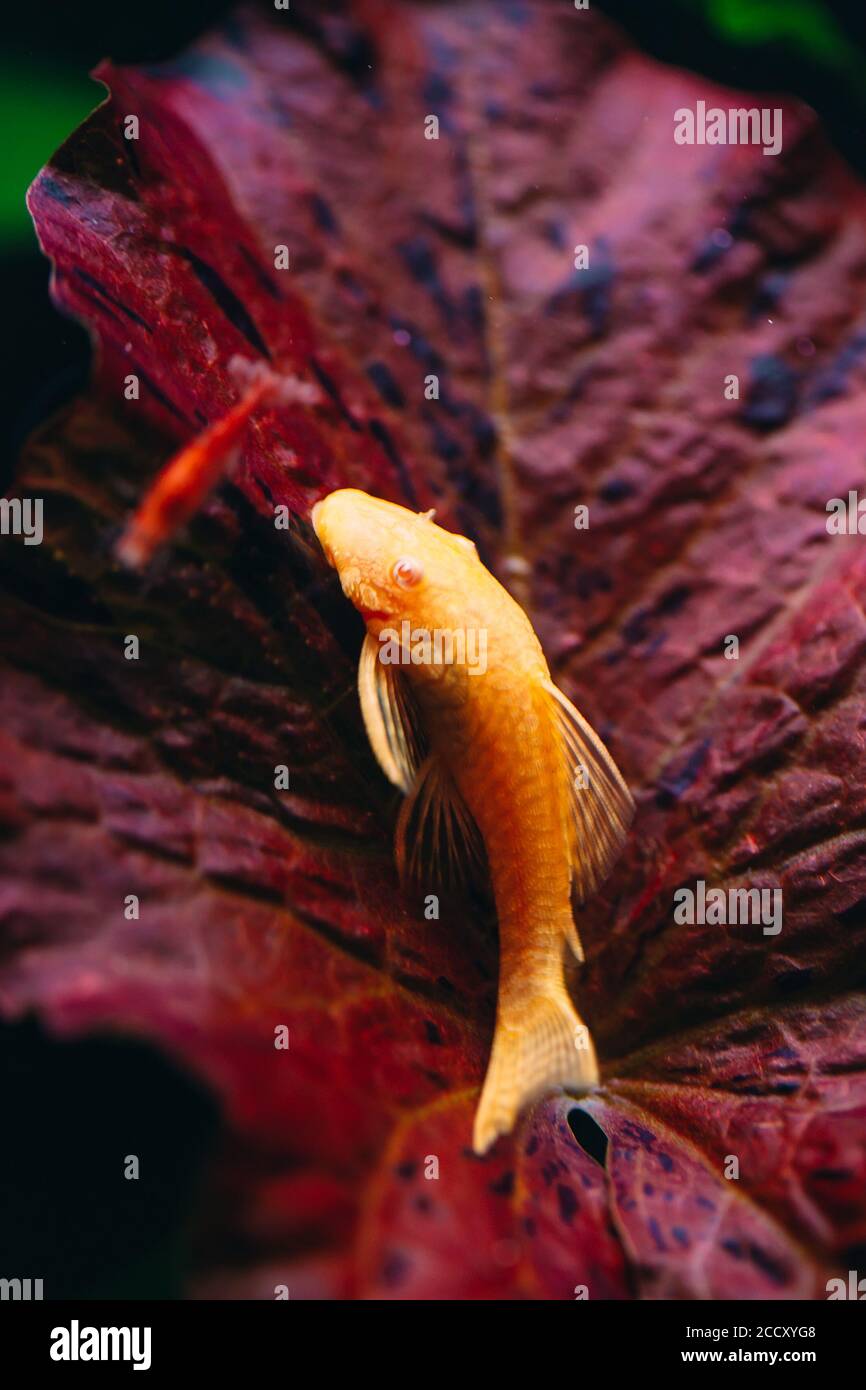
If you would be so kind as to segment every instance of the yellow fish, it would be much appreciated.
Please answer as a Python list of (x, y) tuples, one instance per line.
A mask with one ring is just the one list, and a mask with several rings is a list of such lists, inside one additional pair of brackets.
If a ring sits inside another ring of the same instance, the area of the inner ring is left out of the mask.
[(480, 836), (486, 853), (498, 916), (500, 961), (496, 1024), (489, 1065), (474, 1122), (473, 1147), (479, 1154), (512, 1128), (521, 1109), (558, 1086), (584, 1092), (599, 1083), (594, 1044), (569, 997), (564, 976), (566, 949), (584, 959), (571, 908), (598, 888), (620, 852), (633, 812), (632, 798), (610, 755), (594, 731), (552, 681), (542, 648), (524, 611), (482, 564), (472, 541), (435, 525), (431, 513), (420, 514), (354, 489), (340, 489), (314, 506), (311, 521), (328, 560), (337, 570), (344, 592), (364, 618), (367, 631), (359, 667), (359, 693), (368, 738), (384, 773), (406, 796), (397, 827), (397, 860), (401, 870), (419, 871), (420, 846), (431, 841), (455, 859)]

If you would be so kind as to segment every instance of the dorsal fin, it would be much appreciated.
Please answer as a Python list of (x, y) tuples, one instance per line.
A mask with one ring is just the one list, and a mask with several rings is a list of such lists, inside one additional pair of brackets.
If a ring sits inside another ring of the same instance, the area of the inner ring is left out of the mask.
[(406, 794), (412, 789), (423, 755), (423, 743), (417, 714), (409, 685), (398, 666), (380, 661), (380, 644), (368, 633), (362, 646), (358, 675), (358, 687), (362, 713), (368, 737), (375, 756), (387, 778)]
[[(584, 718), (552, 681), (543, 679), (542, 686), (551, 698), (551, 706), (562, 741), (566, 761), (571, 818), (570, 835), (573, 896), (580, 904), (595, 892), (607, 876), (620, 853), (634, 813), (634, 803), (626, 784), (604, 744)], [(580, 960), (583, 956), (575, 930), (572, 947)]]

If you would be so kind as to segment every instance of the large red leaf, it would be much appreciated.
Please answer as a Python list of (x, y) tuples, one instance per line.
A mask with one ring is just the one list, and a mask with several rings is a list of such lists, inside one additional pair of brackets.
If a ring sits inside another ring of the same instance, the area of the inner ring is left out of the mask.
[[(154, 69), (100, 69), (111, 96), (38, 177), (30, 201), (61, 304), (93, 326), (99, 347), (95, 389), (32, 442), (17, 486), (46, 500), (46, 544), (4, 554), (2, 1007), (7, 1018), (32, 1009), (61, 1036), (109, 1026), (153, 1040), (214, 1087), (228, 1122), (190, 1293), (423, 1296), (679, 1296), (821, 1297), (828, 1274), (846, 1271), (866, 1241), (863, 749), (866, 566), (854, 541), (827, 535), (825, 502), (860, 483), (866, 406), (866, 225), (862, 192), (817, 135), (811, 113), (784, 102), (784, 152), (674, 144), (673, 111), (692, 102), (749, 103), (639, 57), (598, 17), (557, 3), (358, 4), (333, 11), (297, 5), (266, 20), (247, 11), (174, 62)], [(318, 554), (305, 518), (314, 499), (346, 483), (423, 507), (477, 536), (484, 555), (528, 605), (559, 680), (601, 730), (639, 797), (639, 812), (626, 856), (580, 926), (589, 951), (578, 994), (601, 1047), (605, 1087), (592, 1101), (542, 1103), (482, 1162), (467, 1147), (492, 1024), (496, 941), (478, 904), (445, 894), (439, 923), (397, 890), (388, 846), (394, 806), (366, 748), (351, 684), (361, 633)], [(321, 403), (258, 413), (234, 484), (144, 580), (119, 572), (110, 555), (119, 524), (162, 458), (236, 400), (228, 361), (239, 353), (318, 383)], [(784, 927), (676, 925), (673, 892), (696, 881), (784, 889)], [(573, 1139), (582, 1134), (593, 1116), (609, 1143), (593, 1156)], [(287, 502), (298, 519), (291, 534), (273, 529), (273, 505)], [(291, 792), (273, 792), (275, 764), (290, 766)], [(591, 270), (573, 271), (574, 245), (590, 246)], [(126, 894), (141, 896), (141, 921), (123, 919)], [(127, 633), (140, 635), (140, 660), (124, 660)], [(574, 529), (576, 504), (590, 505), (590, 530)], [(140, 377), (141, 399), (124, 400), (126, 374)], [(742, 380), (742, 400), (724, 398), (729, 373)], [(273, 269), (278, 245), (290, 248), (290, 271)], [(429, 113), (440, 117), (439, 141), (423, 138)], [(741, 639), (739, 660), (724, 659), (727, 634)], [(438, 402), (423, 395), (428, 374), (441, 378)], [(276, 1025), (289, 1026), (289, 1050), (274, 1049)], [(138, 116), (139, 140), (124, 139), (126, 116)]]

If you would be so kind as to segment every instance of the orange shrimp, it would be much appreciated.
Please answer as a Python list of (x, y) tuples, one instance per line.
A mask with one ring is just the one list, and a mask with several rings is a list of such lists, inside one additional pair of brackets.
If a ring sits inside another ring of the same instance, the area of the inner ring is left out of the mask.
[(313, 383), (305, 383), (292, 376), (281, 376), (263, 363), (252, 363), (240, 358), (232, 358), (229, 369), (242, 388), (243, 394), (234, 406), (169, 460), (147, 492), (116, 546), (117, 559), (131, 568), (140, 568), (151, 560), (155, 552), (195, 515), (212, 491), (232, 471), (252, 415), (263, 404), (270, 403), (315, 405), (321, 399), (318, 389)]

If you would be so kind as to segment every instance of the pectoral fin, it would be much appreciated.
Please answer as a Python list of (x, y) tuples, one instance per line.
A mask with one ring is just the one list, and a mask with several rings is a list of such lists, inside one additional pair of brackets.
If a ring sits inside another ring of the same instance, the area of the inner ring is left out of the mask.
[(422, 869), (435, 881), (462, 881), (484, 861), (483, 844), (476, 823), (447, 770), (433, 754), (421, 765), (415, 784), (403, 804), (396, 829), (396, 860), (401, 879), (419, 881)]
[(362, 713), (368, 737), (375, 756), (387, 778), (405, 793), (411, 791), (422, 757), (422, 739), (410, 688), (398, 666), (380, 661), (380, 645), (369, 633), (363, 642), (358, 673), (358, 686)]
[(411, 688), (398, 666), (380, 661), (380, 644), (368, 634), (362, 648), (358, 677), (360, 701), (367, 734), (374, 753), (387, 778), (406, 795), (396, 827), (396, 858), (401, 880), (420, 879), (422, 870), (434, 880), (442, 879), (459, 880), (484, 859), (483, 843), (473, 818), (446, 768), (435, 755), (428, 753)]
[[(634, 813), (634, 803), (626, 784), (604, 744), (581, 714), (551, 681), (544, 681), (543, 686), (549, 696), (566, 757), (571, 819), (571, 858), (573, 895), (578, 903), (585, 901), (604, 881), (620, 853)], [(571, 945), (579, 959), (583, 959), (576, 930)]]

